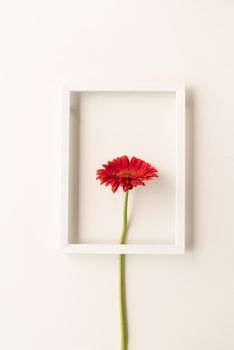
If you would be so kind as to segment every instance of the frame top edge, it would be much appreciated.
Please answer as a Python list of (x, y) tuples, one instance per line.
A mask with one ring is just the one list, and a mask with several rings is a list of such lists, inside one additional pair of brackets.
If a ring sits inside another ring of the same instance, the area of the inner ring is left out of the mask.
[(177, 92), (182, 89), (183, 91), (185, 88), (185, 82), (159, 82), (158, 83), (154, 83), (122, 84), (94, 84), (90, 83), (90, 84), (85, 83), (73, 84), (74, 83), (63, 84), (63, 89), (68, 92)]

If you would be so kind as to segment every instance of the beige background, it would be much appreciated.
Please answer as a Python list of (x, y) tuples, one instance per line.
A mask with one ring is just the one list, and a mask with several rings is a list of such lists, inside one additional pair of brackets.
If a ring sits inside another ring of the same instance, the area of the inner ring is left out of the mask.
[(1, 95), (0, 113), (1, 117), (0, 142), (1, 175), (0, 190), (1, 195), (0, 246), (0, 348), (6, 350), (70, 350), (75, 349), (118, 350), (118, 323), (116, 267), (116, 256), (62, 256), (59, 251), (59, 231), (60, 227), (59, 206), (61, 178), (61, 134), (62, 82), (83, 80), (96, 84), (100, 81), (122, 83), (127, 82), (154, 82), (158, 80), (185, 80), (188, 88), (188, 106), (192, 119), (190, 136), (193, 146), (189, 155), (190, 162), (191, 228), (188, 237), (188, 250), (186, 256), (127, 256), (127, 292), (129, 316), (129, 350), (155, 349), (162, 350), (232, 350), (234, 346), (234, 226), (233, 213), (234, 181), (234, 124), (233, 120), (234, 56), (233, 25), (234, 1), (183, 0), (173, 1), (102, 0), (96, 1), (21, 1), (1, 2), (0, 21), (1, 53), (0, 57)]
[(100, 186), (96, 179), (96, 170), (101, 168), (103, 163), (116, 157), (127, 154), (130, 158), (134, 155), (149, 162), (159, 170), (159, 178), (155, 181), (149, 181), (145, 187), (140, 186), (130, 192), (128, 210), (129, 221), (127, 243), (162, 244), (175, 244), (176, 213), (176, 93), (163, 92), (134, 92), (91, 92), (71, 93), (70, 138), (70, 176), (69, 235), (71, 243), (118, 243), (121, 229), (124, 195), (122, 190), (117, 191), (114, 196), (110, 187)]

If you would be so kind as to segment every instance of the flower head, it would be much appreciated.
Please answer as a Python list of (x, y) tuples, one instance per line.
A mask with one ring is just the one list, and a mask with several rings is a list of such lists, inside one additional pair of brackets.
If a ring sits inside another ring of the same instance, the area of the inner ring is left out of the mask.
[(105, 184), (105, 186), (111, 185), (112, 189), (112, 192), (116, 192), (119, 186), (121, 186), (125, 192), (139, 185), (145, 186), (144, 181), (149, 180), (155, 177), (158, 177), (157, 173), (157, 169), (153, 167), (148, 163), (142, 160), (132, 156), (131, 161), (125, 154), (124, 156), (116, 158), (106, 164), (103, 164), (103, 168), (96, 171), (97, 176), (96, 179), (100, 181), (100, 185)]

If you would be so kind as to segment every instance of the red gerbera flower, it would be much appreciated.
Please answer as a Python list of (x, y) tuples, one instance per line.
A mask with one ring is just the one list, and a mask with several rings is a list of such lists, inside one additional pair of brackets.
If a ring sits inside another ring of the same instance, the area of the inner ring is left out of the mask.
[(145, 186), (143, 181), (158, 177), (157, 173), (157, 169), (153, 167), (148, 163), (142, 160), (132, 156), (131, 160), (125, 155), (108, 162), (107, 164), (103, 164), (104, 169), (100, 169), (96, 171), (97, 176), (96, 179), (99, 180), (101, 185), (105, 183), (105, 186), (111, 185), (112, 190), (115, 194), (119, 186), (121, 186), (125, 192), (139, 185)]

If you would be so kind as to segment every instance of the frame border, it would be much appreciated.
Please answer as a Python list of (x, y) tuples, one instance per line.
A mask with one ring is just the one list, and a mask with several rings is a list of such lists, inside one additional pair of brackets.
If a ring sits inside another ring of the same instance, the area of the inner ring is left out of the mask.
[[(61, 208), (61, 246), (63, 253), (74, 254), (166, 254), (174, 254), (181, 255), (185, 253), (185, 231), (186, 217), (185, 213), (186, 179), (186, 134), (185, 111), (185, 84), (181, 82), (179, 83), (164, 83), (125, 85), (123, 86), (93, 84), (89, 85), (85, 84), (77, 85), (67, 85), (63, 87), (63, 112), (62, 135), (62, 185)], [(176, 95), (176, 179), (175, 230), (175, 244), (107, 244), (76, 244), (68, 243), (68, 220), (69, 180), (69, 144), (70, 122), (70, 92), (164, 92), (174, 92)]]

